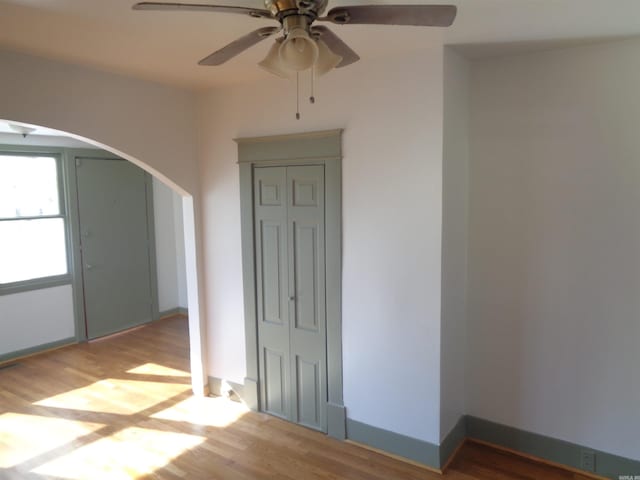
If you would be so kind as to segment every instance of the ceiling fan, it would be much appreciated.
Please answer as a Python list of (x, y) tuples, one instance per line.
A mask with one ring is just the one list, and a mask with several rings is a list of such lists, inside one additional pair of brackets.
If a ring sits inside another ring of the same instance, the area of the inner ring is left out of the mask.
[(222, 64), (260, 42), (280, 32), (282, 36), (276, 39), (265, 59), (258, 64), (269, 72), (284, 78), (299, 78), (299, 73), (308, 70), (312, 70), (312, 77), (322, 75), (335, 68), (342, 68), (357, 61), (361, 58), (330, 29), (323, 25), (315, 25), (314, 22), (327, 22), (339, 25), (369, 24), (374, 25), (425, 26), (447, 27), (452, 24), (457, 12), (455, 5), (367, 5), (336, 7), (323, 16), (329, 0), (264, 0), (265, 9), (192, 3), (142, 2), (133, 5), (133, 10), (168, 11), (188, 11), (241, 14), (257, 19), (276, 20), (280, 25), (259, 28), (241, 37), (201, 60), (200, 65), (216, 66)]

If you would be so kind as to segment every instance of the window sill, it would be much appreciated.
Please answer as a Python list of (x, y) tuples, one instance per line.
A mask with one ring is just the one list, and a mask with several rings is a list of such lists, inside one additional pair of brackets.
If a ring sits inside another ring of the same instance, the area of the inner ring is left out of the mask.
[(70, 274), (66, 274), (64, 275), (35, 279), (18, 282), (4, 284), (0, 284), (0, 296), (14, 294), (66, 285), (72, 284), (72, 278)]

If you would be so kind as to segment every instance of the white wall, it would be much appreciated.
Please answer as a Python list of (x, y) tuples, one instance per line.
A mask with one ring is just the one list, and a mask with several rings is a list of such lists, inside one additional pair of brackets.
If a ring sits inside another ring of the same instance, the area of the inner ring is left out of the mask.
[(470, 197), (468, 409), (470, 414), (632, 458), (640, 459), (640, 415), (640, 347), (640, 133), (640, 40), (483, 61), (472, 66), (471, 142), (472, 148)]
[(313, 107), (304, 101), (301, 121), (295, 121), (295, 86), (277, 79), (252, 87), (240, 87), (210, 92), (201, 100), (202, 180), (206, 279), (207, 283), (209, 371), (214, 376), (242, 383), (245, 373), (245, 362), (241, 258), (239, 186), (237, 150), (232, 138), (340, 128), (344, 128), (343, 195), (343, 320), (344, 398), (349, 418), (434, 443), (439, 443), (440, 311), (440, 262), (442, 193), (442, 49), (439, 45), (422, 53), (380, 62), (369, 60), (329, 73), (318, 82), (317, 102)]
[(0, 50), (0, 63), (2, 70), (0, 77), (0, 118), (10, 120), (35, 124), (64, 131), (103, 144), (135, 163), (144, 162), (143, 167), (155, 174), (162, 180), (180, 187), (185, 192), (195, 195), (197, 184), (195, 117), (194, 119), (195, 95), (189, 92), (149, 82), (22, 54)]
[(444, 89), (443, 194), (442, 257), (441, 387), (441, 418), (440, 435), (443, 440), (462, 416), (466, 413), (465, 396), (466, 323), (468, 223), (469, 104), (469, 64), (465, 59), (447, 47), (444, 52)]
[(186, 307), (186, 282), (183, 231), (182, 212), (180, 208), (181, 198), (169, 188), (156, 179), (153, 179), (154, 217), (157, 275), (158, 297), (159, 310), (161, 313), (181, 307)]
[(0, 296), (0, 355), (14, 352), (35, 346), (75, 337), (75, 326), (73, 308), (72, 289), (70, 284), (57, 287), (20, 293), (11, 295)]

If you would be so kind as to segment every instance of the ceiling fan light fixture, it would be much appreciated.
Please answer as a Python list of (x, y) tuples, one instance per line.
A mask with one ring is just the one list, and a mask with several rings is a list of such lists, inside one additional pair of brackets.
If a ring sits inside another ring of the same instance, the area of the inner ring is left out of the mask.
[(300, 119), (300, 72), (310, 70), (310, 102), (315, 104), (314, 87), (315, 77), (321, 76), (336, 68), (342, 68), (360, 60), (359, 55), (326, 26), (313, 24), (317, 21), (338, 24), (390, 25), (446, 27), (452, 25), (458, 9), (455, 5), (360, 5), (336, 7), (323, 16), (329, 0), (264, 0), (265, 10), (229, 5), (143, 1), (133, 5), (133, 10), (167, 10), (202, 11), (241, 14), (256, 18), (272, 19), (278, 22), (279, 26), (263, 27), (253, 31), (226, 45), (200, 61), (200, 65), (219, 66), (274, 34), (283, 31), (284, 37), (276, 40), (265, 57), (258, 65), (270, 73), (285, 79), (296, 79), (297, 110), (296, 119)]
[(280, 48), (284, 38), (278, 38), (273, 44), (269, 50), (266, 57), (260, 62), (258, 64), (261, 68), (272, 74), (285, 79), (290, 78), (293, 73), (285, 67), (280, 58)]
[(315, 75), (321, 76), (329, 72), (342, 62), (343, 57), (334, 53), (323, 40), (319, 39), (317, 42), (319, 53), (318, 58), (314, 66)]
[(304, 28), (299, 27), (290, 30), (285, 39), (280, 46), (279, 51), (280, 60), (285, 67), (291, 70), (298, 72), (306, 70), (312, 67), (317, 61), (319, 54), (319, 49), (317, 43)]

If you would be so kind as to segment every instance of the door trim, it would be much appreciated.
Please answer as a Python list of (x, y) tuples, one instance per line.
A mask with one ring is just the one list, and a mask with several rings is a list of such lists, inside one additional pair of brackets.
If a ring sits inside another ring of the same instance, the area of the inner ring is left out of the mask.
[(342, 206), (341, 197), (342, 129), (286, 135), (234, 139), (238, 145), (238, 159), (240, 179), (240, 193), (244, 311), (247, 371), (243, 390), (244, 400), (251, 409), (260, 410), (259, 383), (255, 247), (253, 181), (253, 173), (256, 166), (324, 165), (325, 170), (326, 313), (327, 317), (327, 419), (328, 435), (341, 439), (346, 438), (346, 413), (343, 397), (341, 290), (342, 269), (341, 220)]

